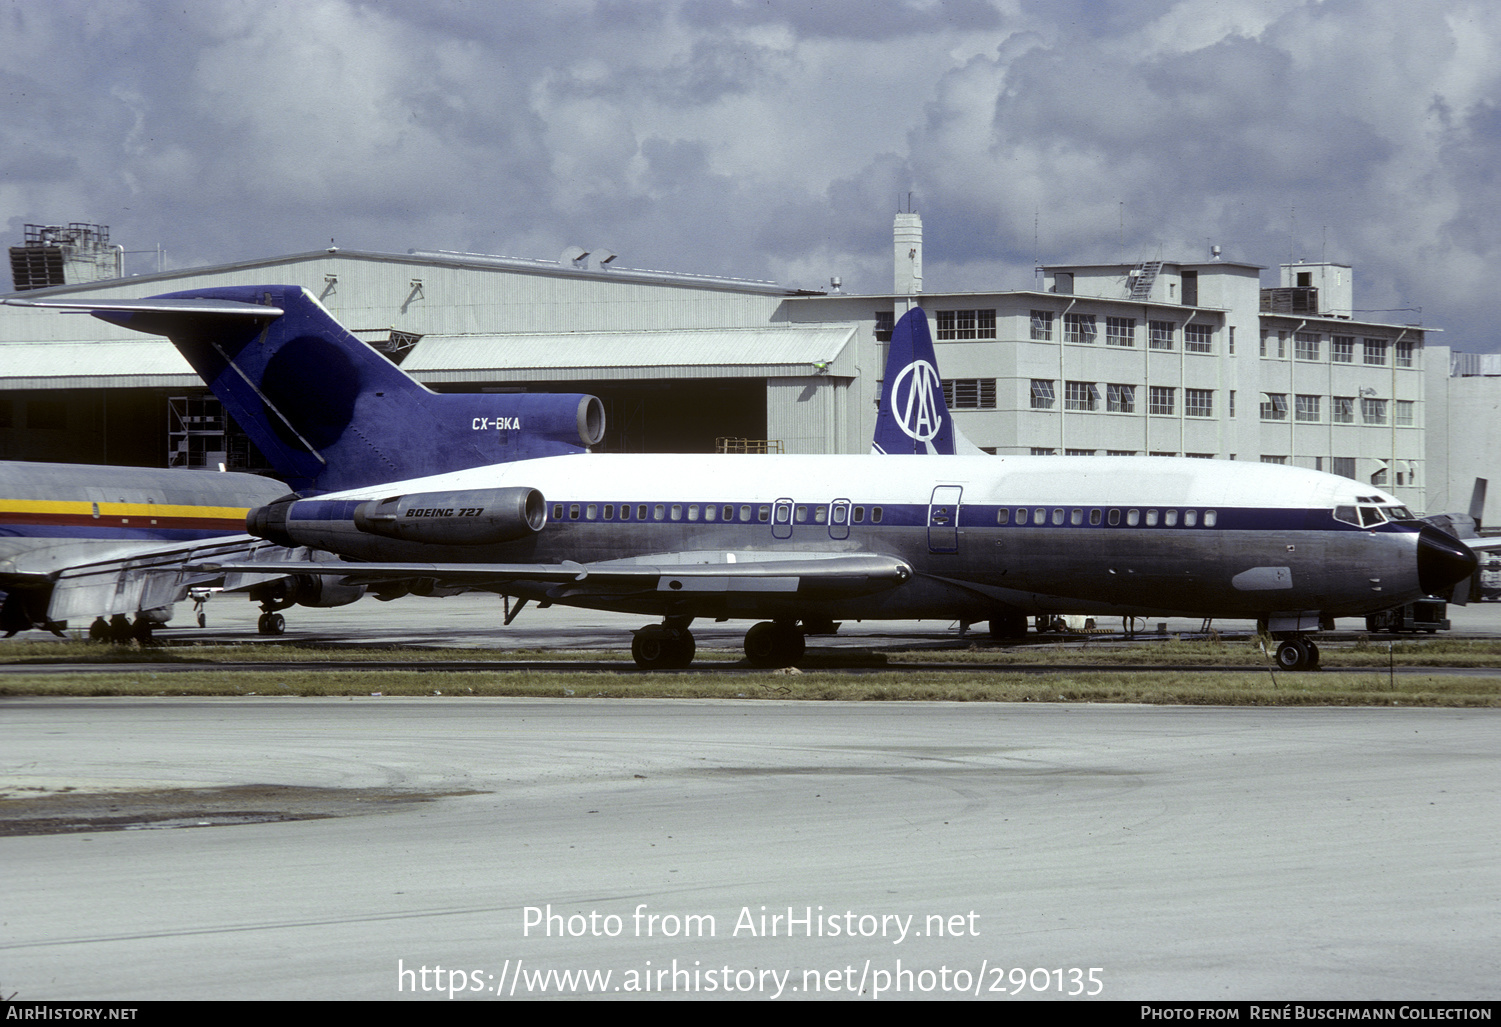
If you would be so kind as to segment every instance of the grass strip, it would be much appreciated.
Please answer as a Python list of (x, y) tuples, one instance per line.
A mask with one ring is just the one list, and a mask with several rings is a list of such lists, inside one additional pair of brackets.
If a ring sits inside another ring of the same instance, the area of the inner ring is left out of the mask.
[(1087, 702), (1193, 705), (1301, 706), (1307, 705), (1501, 707), (1501, 672), (1495, 675), (1389, 675), (1356, 671), (1291, 674), (1267, 671), (1227, 672), (1204, 676), (1190, 671), (1167, 671), (1147, 676), (1135, 673), (1067, 669), (1045, 674), (904, 670), (862, 674), (777, 672), (648, 674), (644, 673), (521, 671), (347, 671), (248, 672), (178, 671), (155, 674), (145, 668), (71, 676), (13, 673), (0, 677), (0, 696), (351, 696), (426, 696), (438, 701), (452, 697), (517, 696), (564, 698), (691, 698), (862, 701)]

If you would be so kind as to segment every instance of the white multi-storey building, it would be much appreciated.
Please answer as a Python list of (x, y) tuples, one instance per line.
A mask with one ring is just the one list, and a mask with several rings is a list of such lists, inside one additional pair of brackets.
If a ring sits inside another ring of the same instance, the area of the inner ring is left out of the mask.
[[(954, 293), (922, 292), (920, 228), (910, 215), (898, 215), (895, 295), (793, 299), (794, 314), (858, 321), (869, 317), (875, 352), (861, 359), (862, 366), (883, 367), (882, 343), (896, 318), (918, 303), (928, 312), (947, 398), (963, 431), (978, 446), (993, 453), (1056, 455), (1168, 455), (1286, 463), (1336, 473), (1392, 491), (1415, 508), (1423, 509), (1424, 328), (1352, 319), (1351, 268), (1334, 264), (1284, 264), (1279, 288), (1261, 288), (1262, 266), (1223, 260), (1040, 267), (1034, 290)], [(880, 395), (876, 382), (861, 390), (872, 401)]]

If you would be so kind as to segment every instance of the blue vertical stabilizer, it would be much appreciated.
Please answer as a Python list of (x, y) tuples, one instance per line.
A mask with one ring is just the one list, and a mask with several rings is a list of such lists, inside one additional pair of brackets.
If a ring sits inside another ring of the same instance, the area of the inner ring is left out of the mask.
[(955, 424), (945, 401), (932, 340), (924, 310), (914, 307), (897, 321), (892, 331), (872, 449), (872, 453), (955, 455), (982, 452), (963, 436)]
[(580, 394), (442, 394), (432, 392), (340, 325), (306, 288), (285, 285), (212, 288), (168, 294), (142, 301), (89, 305), (95, 316), (131, 329), (168, 336), (290, 487), (300, 492), (325, 492), (515, 460), (582, 452), (603, 437), (603, 408), (597, 398)]

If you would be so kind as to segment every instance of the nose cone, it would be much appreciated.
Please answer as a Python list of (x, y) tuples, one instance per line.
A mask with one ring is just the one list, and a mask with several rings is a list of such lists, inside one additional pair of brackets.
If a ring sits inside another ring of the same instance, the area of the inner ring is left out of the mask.
[(1430, 525), (1422, 528), (1417, 545), (1417, 561), (1420, 588), (1428, 595), (1447, 595), (1454, 585), (1471, 576), (1476, 570), (1478, 561), (1474, 553), (1460, 541)]

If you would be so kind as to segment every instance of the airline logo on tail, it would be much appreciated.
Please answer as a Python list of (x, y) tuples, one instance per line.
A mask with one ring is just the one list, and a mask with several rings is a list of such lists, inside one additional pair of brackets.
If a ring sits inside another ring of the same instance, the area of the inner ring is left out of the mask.
[(921, 308), (914, 308), (902, 317), (893, 327), (872, 451), (878, 454), (923, 454), (950, 455), (981, 452), (956, 429), (947, 407), (926, 317)]

